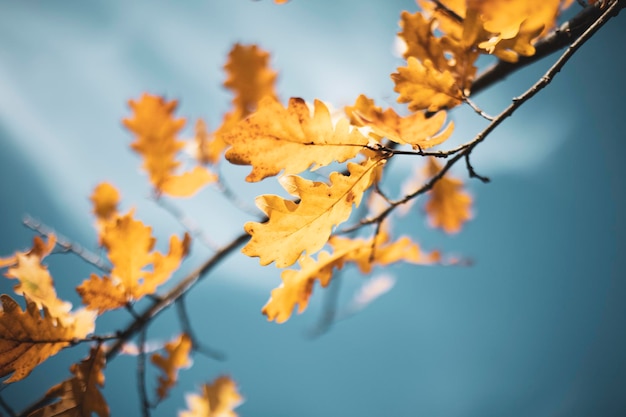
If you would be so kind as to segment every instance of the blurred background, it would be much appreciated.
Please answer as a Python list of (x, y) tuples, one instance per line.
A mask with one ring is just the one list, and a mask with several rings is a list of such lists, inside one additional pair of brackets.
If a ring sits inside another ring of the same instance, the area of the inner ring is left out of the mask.
[[(535, 416), (622, 416), (626, 411), (626, 303), (626, 179), (623, 107), (625, 57), (622, 46), (626, 32), (622, 15), (608, 24), (573, 57), (551, 85), (504, 123), (472, 154), (475, 169), (493, 180), (488, 184), (468, 180), (463, 165), (452, 173), (466, 182), (475, 200), (473, 220), (456, 236), (428, 228), (420, 200), (406, 216), (393, 222), (395, 230), (409, 234), (424, 247), (472, 260), (472, 266), (442, 267), (393, 266), (364, 277), (349, 269), (340, 276), (338, 309), (346, 308), (362, 284), (383, 274), (396, 280), (394, 288), (357, 314), (337, 323), (319, 338), (310, 337), (323, 311), (325, 291), (316, 288), (308, 311), (284, 324), (268, 323), (259, 311), (280, 281), (280, 271), (237, 253), (210, 274), (186, 299), (192, 323), (202, 341), (228, 357), (221, 362), (197, 354), (193, 368), (180, 372), (180, 382), (153, 415), (170, 416), (185, 408), (184, 394), (224, 373), (236, 380), (246, 401), (237, 409), (241, 416)], [(129, 113), (127, 101), (147, 92), (181, 100), (177, 115), (188, 119), (186, 135), (191, 138), (195, 119), (202, 116), (214, 130), (230, 107), (231, 94), (223, 88), (225, 58), (233, 43), (256, 44), (271, 53), (271, 66), (279, 72), (277, 91), (284, 102), (291, 96), (324, 100), (341, 109), (363, 92), (383, 106), (396, 105), (390, 74), (403, 63), (393, 50), (401, 10), (416, 11), (414, 1), (326, 1), (294, 0), (280, 7), (269, 1), (227, 0), (104, 2), (0, 1), (0, 257), (30, 246), (34, 234), (20, 224), (27, 213), (72, 241), (98, 252), (89, 196), (97, 182), (110, 181), (121, 190), (123, 211), (135, 206), (138, 218), (153, 226), (161, 250), (169, 235), (184, 232), (179, 222), (150, 199), (150, 187), (137, 155), (130, 151), (131, 136), (120, 123)], [(174, 201), (216, 244), (224, 244), (241, 232), (243, 223), (254, 217), (237, 209), (213, 186), (193, 198)], [(24, 381), (2, 388), (1, 397), (18, 411), (69, 375), (68, 366), (87, 355), (87, 346), (79, 346), (51, 358)], [(123, 355), (107, 365), (105, 394), (114, 416), (139, 415), (135, 356)], [(542, 75), (557, 56), (551, 56), (473, 98), (488, 113), (496, 114)], [(46, 259), (63, 299), (80, 302), (73, 289), (94, 270), (74, 255), (55, 255)], [(255, 195), (281, 191), (274, 180), (249, 185), (242, 180), (249, 169), (223, 165), (222, 176), (239, 198), (252, 206)], [(468, 141), (486, 124), (466, 108), (450, 113), (457, 127), (453, 143)], [(167, 341), (181, 331), (173, 308), (150, 325), (148, 335), (151, 346)], [(420, 163), (414, 159), (397, 157), (384, 185), (395, 192)], [(107, 314), (97, 320), (97, 334), (123, 327), (131, 318), (124, 312)], [(198, 243), (175, 280), (201, 263), (212, 252)], [(12, 294), (13, 281), (2, 279), (0, 291)], [(148, 390), (153, 395), (157, 373), (149, 371)]]

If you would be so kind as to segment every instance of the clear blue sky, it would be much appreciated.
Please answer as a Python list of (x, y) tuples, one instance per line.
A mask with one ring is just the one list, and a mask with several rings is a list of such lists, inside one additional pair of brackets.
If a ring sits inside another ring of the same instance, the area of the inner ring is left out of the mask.
[[(473, 180), (469, 187), (476, 201), (474, 220), (459, 234), (451, 237), (427, 228), (419, 209), (396, 223), (396, 229), (410, 234), (425, 247), (471, 258), (473, 267), (393, 267), (373, 273), (393, 275), (397, 281), (393, 290), (316, 341), (305, 337), (319, 316), (323, 291), (316, 291), (309, 311), (283, 325), (268, 323), (259, 311), (279, 281), (279, 271), (237, 254), (217, 270), (188, 298), (193, 323), (206, 343), (226, 353), (229, 360), (220, 363), (198, 356), (194, 368), (181, 372), (181, 382), (154, 415), (171, 416), (184, 407), (184, 394), (225, 372), (237, 381), (247, 401), (238, 409), (241, 416), (501, 416), (622, 416), (626, 408), (626, 303), (626, 177), (622, 97), (625, 91), (623, 42), (626, 30), (623, 15), (611, 22), (578, 53), (545, 91), (515, 114), (474, 153), (474, 166), (493, 180), (488, 186)], [(147, 197), (150, 189), (119, 120), (128, 114), (126, 101), (146, 91), (181, 100), (179, 114), (191, 120), (203, 116), (214, 128), (228, 109), (229, 95), (222, 87), (224, 57), (234, 42), (255, 43), (272, 53), (272, 64), (279, 72), (278, 92), (284, 101), (291, 96), (322, 99), (341, 107), (363, 93), (389, 105), (395, 100), (389, 75), (401, 62), (392, 52), (400, 10), (415, 10), (414, 1), (327, 1), (295, 0), (281, 7), (267, 0), (154, 1), (85, 3), (80, 1), (35, 2), (0, 0), (0, 236), (0, 256), (28, 246), (33, 235), (19, 224), (26, 212), (91, 249), (96, 245), (88, 197), (96, 183), (108, 179), (122, 190), (124, 208), (137, 207), (137, 213), (163, 238), (182, 229)], [(214, 189), (180, 205), (217, 242), (226, 243), (251, 216), (232, 209)], [(55, 356), (24, 382), (8, 386), (0, 395), (18, 410), (68, 375), (68, 366), (87, 351), (81, 347)], [(134, 357), (123, 356), (109, 364), (105, 392), (114, 416), (138, 415)], [(488, 112), (495, 113), (532, 84), (555, 56), (474, 97)], [(61, 255), (49, 258), (50, 267), (63, 296), (77, 303), (73, 288), (92, 271), (74, 256)], [(224, 168), (229, 183), (251, 204), (255, 195), (279, 190), (275, 187), (243, 184), (244, 168)], [(453, 112), (459, 142), (473, 136), (484, 123), (468, 111)], [(167, 340), (179, 331), (174, 311), (169, 311), (150, 327), (150, 340)], [(341, 302), (346, 305), (364, 278), (350, 272), (342, 275)], [(387, 183), (394, 189), (412, 169), (413, 160), (396, 161)], [(98, 319), (98, 334), (119, 326), (129, 319), (121, 312)], [(198, 246), (182, 272), (192, 269), (209, 253)], [(1, 292), (11, 292), (12, 281), (0, 281)]]

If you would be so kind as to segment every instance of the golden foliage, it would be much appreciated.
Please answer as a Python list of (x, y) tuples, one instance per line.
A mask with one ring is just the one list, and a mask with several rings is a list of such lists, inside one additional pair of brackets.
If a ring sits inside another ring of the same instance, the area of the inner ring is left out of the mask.
[[(432, 189), (428, 194), (429, 198), (425, 206), (429, 221), (432, 226), (440, 228), (449, 233), (454, 233), (459, 232), (464, 223), (471, 218), (471, 211), (472, 199), (470, 195), (463, 191), (463, 184), (460, 180), (444, 175), (440, 180), (436, 182)], [(428, 176), (434, 176), (441, 170), (441, 166), (434, 157), (430, 157), (425, 171)]]
[(390, 107), (383, 112), (381, 108), (375, 105), (373, 100), (369, 99), (365, 95), (360, 95), (353, 106), (346, 107), (346, 112), (352, 123), (358, 126), (366, 126), (371, 128), (374, 138), (378, 140), (384, 137), (399, 144), (409, 144), (416, 150), (424, 150), (442, 143), (449, 138), (452, 133), (454, 126), (452, 121), (442, 130), (446, 120), (446, 111), (440, 111), (428, 118), (423, 112), (417, 112), (405, 117), (401, 117)]
[(234, 93), (233, 104), (236, 113), (240, 114), (241, 120), (255, 111), (260, 100), (266, 97), (277, 98), (274, 86), (277, 75), (278, 74), (269, 67), (269, 53), (260, 49), (257, 45), (243, 45), (236, 43), (229, 53), (227, 62), (224, 67), (227, 74), (227, 78), (223, 85)]
[(394, 91), (399, 92), (398, 102), (403, 103), (409, 103), (409, 109), (412, 111), (427, 110), (433, 112), (445, 108), (453, 107), (457, 105), (462, 101), (463, 95), (452, 73), (448, 70), (440, 71), (434, 67), (433, 63), (428, 59), (420, 61), (414, 57), (409, 57), (407, 61), (407, 67), (402, 67), (398, 68), (398, 72), (391, 75), (392, 79), (395, 84)]
[(180, 175), (175, 173), (181, 164), (175, 158), (184, 145), (184, 142), (177, 139), (178, 134), (185, 124), (185, 120), (173, 118), (173, 114), (177, 106), (177, 101), (167, 101), (161, 97), (147, 94), (143, 94), (139, 100), (130, 100), (129, 105), (133, 111), (132, 117), (123, 120), (123, 124), (134, 134), (136, 139), (131, 145), (132, 149), (138, 153), (144, 158), (143, 167), (148, 173), (153, 186), (157, 192), (179, 197), (191, 196), (206, 184), (216, 181), (217, 177), (203, 167), (197, 167)]
[(36, 303), (25, 297), (27, 308), (23, 311), (17, 302), (4, 293), (0, 298), (2, 305), (2, 312), (0, 312), (0, 327), (2, 331), (0, 338), (0, 377), (13, 373), (4, 383), (10, 383), (24, 379), (39, 364), (69, 345), (75, 339), (81, 339), (93, 330), (93, 321), (90, 326), (78, 321), (66, 324), (61, 320), (52, 316), (47, 308), (43, 306), (43, 317)]
[(261, 265), (266, 265), (274, 261), (279, 268), (292, 265), (304, 250), (311, 254), (321, 249), (328, 240), (333, 228), (349, 218), (353, 205), (358, 206), (366, 189), (370, 187), (376, 176), (376, 170), (385, 160), (369, 159), (362, 164), (348, 163), (349, 176), (334, 171), (330, 176), (331, 185), (321, 182), (315, 182), (296, 176), (285, 176), (280, 179), (281, 184), (289, 194), (299, 198), (299, 203), (273, 195), (262, 195), (255, 200), (257, 205), (270, 219), (264, 223), (249, 222), (244, 225), (245, 231), (252, 236), (241, 252), (252, 257), (259, 257)]
[(178, 372), (181, 368), (185, 368), (191, 366), (191, 360), (189, 356), (192, 346), (192, 341), (188, 334), (182, 333), (179, 337), (165, 344), (166, 355), (156, 353), (151, 356), (151, 360), (153, 364), (162, 370), (164, 375), (158, 377), (159, 384), (157, 388), (157, 394), (160, 399), (164, 399), (168, 394), (170, 389), (174, 387), (177, 382), (178, 376)]
[(232, 410), (244, 401), (237, 389), (235, 382), (227, 376), (220, 376), (211, 384), (203, 384), (201, 395), (188, 395), (187, 400), (188, 410), (179, 413), (179, 417), (236, 417), (239, 415)]
[(226, 152), (226, 157), (232, 164), (251, 165), (252, 170), (245, 180), (253, 182), (278, 174), (282, 171), (286, 174), (296, 174), (308, 169), (314, 170), (334, 162), (343, 162), (356, 156), (362, 148), (368, 144), (368, 140), (357, 129), (352, 129), (346, 119), (339, 120), (334, 128), (327, 106), (320, 101), (315, 100), (313, 116), (304, 100), (297, 98), (290, 98), (287, 109), (274, 99), (266, 98), (261, 101), (258, 111), (225, 135), (225, 140), (232, 145)]
[(279, 323), (287, 321), (291, 315), (296, 305), (298, 305), (298, 313), (302, 313), (306, 308), (316, 280), (323, 287), (328, 286), (331, 281), (334, 269), (341, 269), (347, 261), (355, 263), (363, 274), (369, 273), (374, 265), (382, 266), (401, 261), (417, 264), (430, 264), (439, 261), (439, 253), (423, 254), (418, 245), (405, 236), (390, 244), (388, 232), (383, 229), (375, 238), (365, 239), (352, 239), (335, 236), (330, 238), (329, 244), (333, 250), (332, 253), (320, 252), (317, 260), (305, 255), (299, 259), (300, 270), (286, 270), (281, 273), (282, 284), (272, 291), (270, 298), (262, 310), (269, 320)]
[(19, 255), (37, 257), (41, 261), (45, 257), (49, 255), (55, 247), (57, 242), (55, 234), (52, 234), (48, 236), (47, 242), (44, 243), (40, 236), (35, 236), (33, 240), (33, 245), (30, 250), (22, 252), (18, 251), (12, 256), (0, 258), (0, 268), (12, 266), (17, 264)]
[[(156, 240), (152, 237), (151, 228), (134, 219), (132, 211), (107, 223), (102, 232), (101, 238), (109, 259), (113, 265), (110, 276), (105, 276), (101, 278), (94, 274), (76, 289), (82, 298), (83, 302), (88, 308), (102, 312), (124, 306), (128, 302), (137, 300), (148, 294), (153, 293), (159, 285), (163, 284), (179, 266), (182, 259), (188, 254), (190, 238), (187, 233), (182, 240), (175, 236), (170, 237), (169, 252), (165, 255), (157, 251), (152, 251)], [(151, 266), (151, 270), (145, 269)]]
[(59, 399), (55, 403), (50, 403), (30, 414), (29, 417), (90, 417), (94, 412), (100, 417), (108, 417), (110, 413), (109, 408), (100, 390), (104, 385), (105, 378), (103, 372), (106, 360), (102, 346), (92, 347), (89, 357), (77, 364), (71, 365), (70, 370), (75, 376), (51, 388), (46, 394), (45, 399), (49, 401)]

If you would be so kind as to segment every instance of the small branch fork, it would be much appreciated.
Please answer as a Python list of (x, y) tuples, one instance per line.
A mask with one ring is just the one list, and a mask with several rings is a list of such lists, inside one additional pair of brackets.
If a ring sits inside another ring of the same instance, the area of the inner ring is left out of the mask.
[[(474, 148), (480, 143), (497, 127), (520, 107), (547, 86), (580, 47), (589, 39), (612, 17), (616, 16), (626, 4), (626, 0), (615, 0), (610, 4), (591, 26), (576, 39), (540, 79), (523, 94), (512, 99), (511, 104), (495, 117), (486, 128), (475, 136), (472, 140), (449, 151), (437, 152), (416, 152), (421, 155), (449, 158), (441, 170), (420, 188), (398, 200), (390, 202), (390, 206), (374, 217), (365, 219), (353, 226), (342, 230), (341, 233), (348, 233), (356, 230), (363, 226), (371, 224), (379, 224), (398, 206), (406, 203), (414, 198), (431, 190), (437, 181), (443, 177), (458, 160), (465, 158), (467, 167), (470, 177), (474, 177), (488, 183), (488, 178), (478, 175), (470, 163), (469, 156)], [(401, 152), (389, 149), (392, 154), (407, 154), (407, 152)]]

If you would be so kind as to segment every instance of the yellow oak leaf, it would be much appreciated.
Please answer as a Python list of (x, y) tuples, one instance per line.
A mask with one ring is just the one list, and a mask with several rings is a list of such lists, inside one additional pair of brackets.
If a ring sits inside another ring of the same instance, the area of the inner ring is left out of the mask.
[(273, 98), (265, 98), (261, 102), (257, 111), (226, 134), (224, 138), (231, 146), (226, 153), (226, 157), (231, 163), (252, 166), (252, 170), (246, 178), (247, 181), (254, 182), (279, 173), (283, 170), (285, 174), (296, 174), (308, 169), (316, 169), (334, 162), (342, 162), (354, 158), (364, 146), (368, 145), (368, 140), (356, 129), (352, 129), (347, 119), (340, 119), (334, 127), (327, 107), (321, 101), (315, 100), (313, 116), (304, 100), (297, 98), (291, 98), (286, 109)]
[(281, 275), (282, 283), (279, 287), (272, 290), (270, 298), (262, 310), (269, 320), (283, 323), (289, 319), (296, 305), (298, 306), (298, 313), (302, 313), (306, 309), (316, 281), (324, 288), (331, 282), (333, 269), (341, 269), (347, 261), (355, 263), (363, 274), (368, 274), (374, 265), (382, 266), (401, 261), (417, 264), (431, 264), (440, 261), (440, 256), (438, 252), (433, 252), (429, 254), (422, 253), (418, 245), (405, 236), (389, 244), (389, 236), (384, 227), (376, 238), (362, 239), (352, 239), (333, 236), (328, 242), (332, 249), (331, 253), (324, 251), (320, 252), (317, 260), (309, 256), (304, 256), (299, 259), (300, 270), (284, 270)]
[(437, 23), (435, 19), (426, 17), (421, 13), (417, 12), (412, 14), (407, 11), (402, 11), (400, 24), (402, 30), (397, 34), (406, 43), (406, 49), (403, 55), (406, 60), (410, 55), (421, 61), (428, 59), (432, 62), (435, 68), (442, 70), (448, 68), (448, 61), (445, 56), (445, 51), (441, 37), (434, 36), (433, 30)]
[(57, 318), (53, 317), (44, 305), (43, 310), (43, 317), (36, 303), (25, 297), (26, 303), (26, 310), (22, 310), (19, 304), (8, 295), (4, 294), (0, 296), (2, 307), (0, 314), (0, 326), (2, 330), (0, 337), (0, 378), (13, 373), (4, 383), (10, 383), (24, 379), (39, 364), (69, 345), (73, 340), (84, 338), (89, 328), (72, 323), (67, 325)]
[(428, 59), (421, 62), (414, 57), (409, 57), (407, 61), (407, 67), (398, 67), (398, 72), (390, 75), (395, 84), (394, 91), (399, 92), (398, 103), (408, 103), (410, 111), (427, 110), (431, 112), (437, 111), (441, 109), (453, 107), (457, 105), (461, 102), (463, 95), (452, 73), (448, 70), (440, 71), (435, 68), (432, 62)]
[(92, 347), (89, 357), (80, 362), (71, 366), (70, 371), (74, 376), (49, 389), (45, 396), (48, 404), (31, 413), (28, 417), (90, 417), (94, 412), (100, 417), (109, 417), (110, 410), (100, 390), (104, 385), (105, 378), (102, 371), (106, 362), (103, 346)]
[(361, 164), (348, 163), (349, 176), (334, 171), (330, 176), (331, 184), (311, 181), (297, 176), (282, 176), (280, 182), (283, 188), (292, 195), (299, 198), (299, 203), (273, 195), (264, 195), (256, 198), (256, 205), (270, 218), (266, 223), (249, 222), (244, 225), (244, 229), (252, 238), (241, 251), (245, 254), (252, 257), (259, 257), (261, 265), (266, 265), (274, 261), (279, 268), (292, 265), (304, 250), (311, 254), (321, 249), (327, 241), (334, 227), (348, 219), (354, 205), (359, 206), (365, 189), (369, 188), (376, 176), (376, 168), (385, 162), (380, 159), (370, 159)]
[[(472, 199), (470, 195), (463, 190), (463, 184), (460, 180), (444, 175), (433, 187), (428, 193), (428, 199), (425, 208), (431, 226), (443, 229), (446, 233), (454, 233), (459, 232), (462, 226), (467, 220), (471, 219), (471, 211)], [(425, 171), (428, 176), (435, 176), (441, 169), (441, 165), (437, 162), (435, 158), (431, 157), (426, 167)]]
[(18, 251), (12, 256), (0, 258), (0, 268), (9, 267), (18, 264), (18, 255), (33, 256), (39, 258), (40, 262), (45, 257), (49, 255), (55, 247), (57, 242), (56, 235), (50, 234), (48, 237), (47, 242), (44, 242), (39, 236), (35, 236), (33, 240), (33, 245), (30, 250), (22, 252)]
[(216, 176), (203, 168), (195, 169), (186, 175), (177, 175), (176, 172), (181, 163), (175, 157), (184, 146), (184, 142), (177, 139), (178, 134), (185, 124), (185, 119), (176, 119), (173, 115), (177, 105), (177, 101), (167, 101), (162, 97), (145, 94), (138, 101), (130, 100), (129, 105), (133, 111), (132, 117), (124, 119), (123, 123), (135, 136), (136, 140), (131, 144), (131, 148), (144, 158), (143, 167), (148, 173), (153, 186), (159, 193), (163, 192), (175, 196), (190, 196), (206, 184), (216, 181)]
[(358, 126), (366, 126), (371, 128), (373, 132), (378, 138), (383, 137), (400, 144), (409, 144), (416, 150), (424, 150), (442, 143), (450, 137), (454, 128), (454, 124), (450, 122), (442, 132), (442, 128), (446, 120), (446, 111), (440, 111), (429, 117), (421, 112), (416, 112), (406, 117), (401, 117), (390, 107), (383, 112), (381, 108), (375, 105), (373, 100), (369, 99), (365, 95), (360, 95), (353, 106), (346, 107), (346, 111), (352, 123)]
[(239, 393), (235, 382), (227, 376), (220, 376), (210, 384), (204, 384), (200, 395), (193, 394), (186, 397), (188, 409), (179, 413), (179, 417), (236, 417), (239, 415), (232, 410), (243, 402), (243, 398)]
[(57, 296), (52, 277), (46, 267), (40, 263), (40, 258), (37, 256), (21, 254), (16, 254), (17, 261), (16, 265), (8, 269), (5, 276), (9, 278), (17, 279), (20, 282), (14, 288), (15, 293), (19, 295), (25, 295), (41, 309), (45, 306), (53, 317), (60, 317), (66, 315), (71, 309), (71, 303), (60, 300)]
[(103, 245), (107, 251), (107, 255), (113, 266), (110, 276), (105, 276), (101, 278), (94, 274), (77, 287), (77, 291), (81, 296), (85, 305), (89, 308), (101, 312), (120, 307), (127, 302), (138, 300), (147, 294), (154, 293), (159, 285), (163, 284), (179, 266), (181, 261), (188, 253), (190, 242), (190, 238), (187, 233), (182, 240), (175, 236), (170, 237), (169, 253), (165, 255), (153, 250), (155, 240), (152, 236), (151, 228), (140, 221), (133, 218), (133, 213), (131, 212), (105, 224), (101, 237)]
[(191, 366), (191, 360), (189, 356), (192, 346), (191, 338), (183, 332), (179, 337), (172, 341), (165, 344), (166, 355), (162, 355), (158, 353), (152, 354), (151, 359), (152, 363), (163, 371), (163, 375), (158, 378), (159, 384), (157, 390), (157, 394), (161, 400), (166, 398), (170, 389), (174, 387), (177, 381), (178, 375), (178, 370)]
[(105, 221), (117, 214), (120, 197), (119, 192), (112, 184), (105, 182), (99, 184), (95, 187), (90, 199), (93, 205), (93, 212), (97, 218)]
[(243, 45), (236, 43), (228, 54), (228, 60), (224, 67), (227, 74), (227, 78), (223, 85), (234, 93), (233, 104), (242, 119), (255, 111), (261, 99), (267, 96), (276, 99), (276, 94), (274, 88), (277, 73), (269, 67), (269, 53), (261, 49), (256, 45)]

